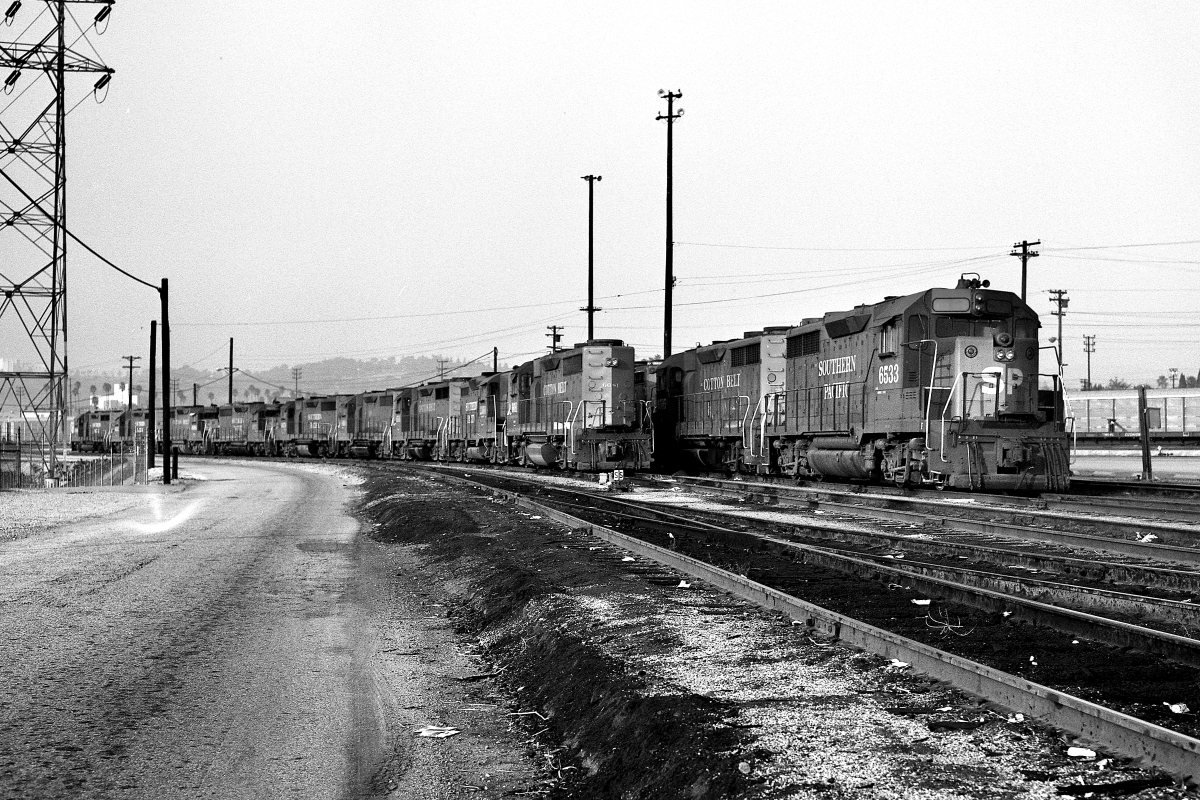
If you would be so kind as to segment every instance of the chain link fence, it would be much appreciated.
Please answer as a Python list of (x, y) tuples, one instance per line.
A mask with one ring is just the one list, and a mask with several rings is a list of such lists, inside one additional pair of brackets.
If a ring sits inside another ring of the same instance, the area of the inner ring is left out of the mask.
[(108, 452), (58, 454), (55, 470), (49, 470), (50, 456), (48, 444), (43, 440), (25, 438), (19, 430), (12, 435), (0, 435), (0, 490), (26, 489), (47, 490), (58, 488), (97, 486), (116, 486), (147, 483), (147, 444), (143, 435), (130, 442), (116, 442)]

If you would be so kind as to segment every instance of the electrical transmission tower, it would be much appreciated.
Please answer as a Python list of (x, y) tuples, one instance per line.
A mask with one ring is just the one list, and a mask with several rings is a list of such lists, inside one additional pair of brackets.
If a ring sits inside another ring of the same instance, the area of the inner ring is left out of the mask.
[[(0, 415), (41, 446), (41, 466), (47, 476), (56, 475), (57, 449), (66, 430), (68, 371), (67, 346), (66, 115), (87, 97), (68, 96), (67, 73), (92, 73), (100, 76), (88, 90), (101, 102), (114, 72), (100, 60), (89, 40), (89, 33), (104, 33), (114, 0), (41, 0), (42, 12), (20, 14), (21, 2), (10, 3), (0, 24), (0, 75), (4, 75), (0, 111), (0, 292)], [(72, 13), (71, 7), (100, 6), (92, 17)], [(17, 34), (5, 36), (6, 27)]]

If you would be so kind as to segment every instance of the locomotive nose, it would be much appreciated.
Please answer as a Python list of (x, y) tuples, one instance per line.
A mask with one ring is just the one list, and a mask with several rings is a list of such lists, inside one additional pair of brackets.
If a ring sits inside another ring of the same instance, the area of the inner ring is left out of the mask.
[(994, 335), (994, 340), (995, 344), (1000, 347), (1008, 347), (1012, 345), (1014, 341), (1012, 335), (1006, 332), (1000, 332)]

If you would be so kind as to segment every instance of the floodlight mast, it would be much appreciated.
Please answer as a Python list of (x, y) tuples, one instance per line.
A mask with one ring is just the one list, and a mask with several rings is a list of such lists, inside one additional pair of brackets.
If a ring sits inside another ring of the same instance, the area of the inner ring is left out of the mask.
[[(74, 21), (67, 11), (67, 3), (103, 6), (95, 17), (96, 31), (108, 19), (114, 0), (46, 0), (48, 28), (37, 26), (40, 16), (20, 35), (26, 41), (0, 42), (0, 69), (11, 69), (3, 83), (3, 92), (14, 95), (2, 112), (9, 119), (0, 121), (0, 185), (16, 189), (18, 195), (0, 195), (0, 231), (13, 229), (14, 256), (5, 262), (5, 275), (0, 282), (0, 325), (22, 328), (29, 341), (24, 351), (30, 364), (17, 363), (15, 353), (5, 353), (15, 361), (0, 368), (0, 408), (15, 400), (19, 420), (17, 428), (39, 453), (43, 478), (49, 485), (58, 479), (58, 448), (66, 432), (68, 371), (67, 347), (66, 176), (66, 73), (100, 73), (93, 90), (98, 101), (114, 70), (67, 46), (66, 26)], [(22, 3), (12, 2), (0, 23), (12, 26)], [(35, 74), (24, 89), (16, 88), (25, 72)], [(44, 77), (50, 92), (35, 90)]]

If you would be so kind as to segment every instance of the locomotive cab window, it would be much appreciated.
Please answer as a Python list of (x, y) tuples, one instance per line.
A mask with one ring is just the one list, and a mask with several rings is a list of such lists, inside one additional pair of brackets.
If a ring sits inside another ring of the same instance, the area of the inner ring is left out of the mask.
[(879, 356), (891, 356), (896, 354), (898, 348), (899, 338), (899, 322), (897, 318), (886, 323), (880, 328), (879, 337)]

